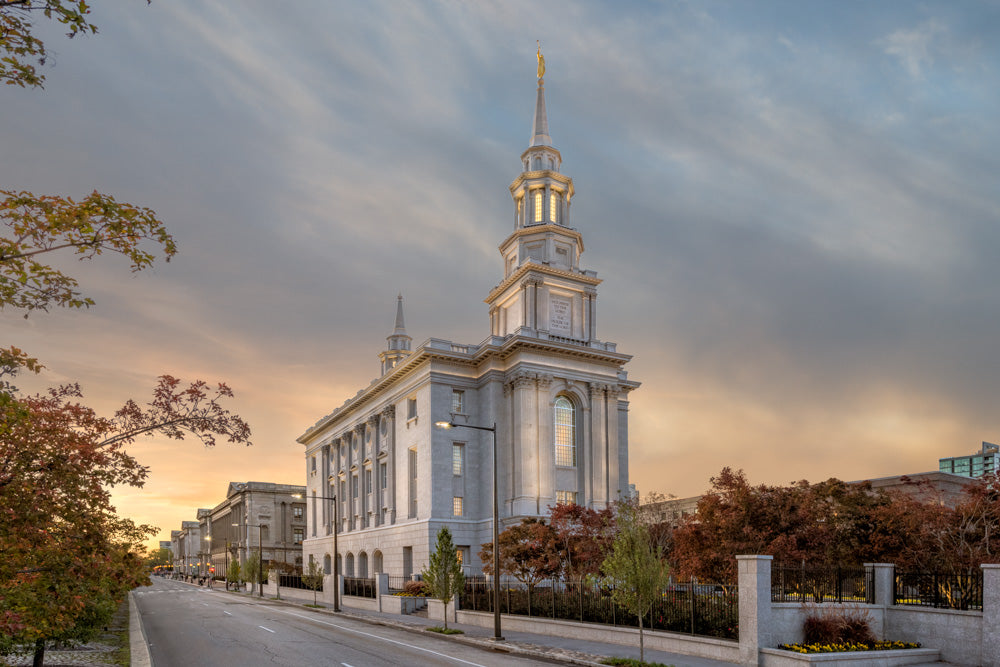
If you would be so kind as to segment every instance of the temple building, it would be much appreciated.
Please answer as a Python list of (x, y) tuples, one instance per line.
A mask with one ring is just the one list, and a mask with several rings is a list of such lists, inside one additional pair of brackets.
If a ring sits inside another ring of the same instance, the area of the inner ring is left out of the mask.
[[(465, 344), (432, 337), (413, 349), (405, 327), (402, 295), (397, 298), (394, 328), (380, 354), (380, 376), (296, 439), (305, 447), (307, 498), (304, 558), (316, 558), (331, 573), (336, 530), (339, 572), (349, 576), (370, 576), (377, 572), (408, 576), (425, 566), (440, 527), (448, 526), (469, 573), (481, 573), (480, 547), (492, 539), (494, 437), (496, 445), (500, 531), (526, 517), (547, 516), (549, 506), (570, 501), (601, 510), (628, 493), (628, 394), (640, 384), (628, 379), (625, 367), (631, 357), (618, 351), (615, 343), (601, 340), (597, 332), (598, 274), (582, 267), (583, 234), (571, 226), (572, 179), (562, 172), (562, 157), (549, 136), (544, 89), (544, 60), (540, 57), (532, 137), (520, 160), (521, 170), (511, 185), (513, 231), (500, 244), (502, 276), (485, 300), (489, 308), (489, 334), (480, 344)], [(452, 423), (452, 429), (436, 427), (438, 422)]]

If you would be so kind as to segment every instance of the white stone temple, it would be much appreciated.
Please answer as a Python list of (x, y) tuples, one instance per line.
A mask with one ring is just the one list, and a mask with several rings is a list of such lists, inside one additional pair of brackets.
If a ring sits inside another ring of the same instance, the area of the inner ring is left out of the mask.
[(568, 501), (601, 510), (628, 493), (628, 394), (640, 384), (628, 379), (624, 366), (631, 358), (597, 337), (597, 272), (581, 268), (583, 237), (571, 224), (572, 179), (561, 173), (561, 155), (549, 138), (541, 57), (532, 138), (521, 158), (521, 172), (510, 186), (514, 212), (512, 233), (501, 243), (502, 277), (486, 298), (490, 322), (489, 336), (480, 344), (462, 344), (432, 337), (413, 350), (405, 329), (402, 296), (397, 299), (395, 327), (380, 358), (382, 375), (299, 437), (306, 456), (307, 523), (303, 554), (307, 563), (311, 555), (330, 573), (337, 530), (339, 572), (348, 576), (368, 577), (377, 572), (408, 576), (424, 568), (440, 527), (449, 526), (469, 573), (481, 573), (480, 547), (492, 539), (493, 432), (460, 427), (441, 429), (435, 421), (496, 429), (500, 531), (526, 517), (547, 515), (549, 506)]

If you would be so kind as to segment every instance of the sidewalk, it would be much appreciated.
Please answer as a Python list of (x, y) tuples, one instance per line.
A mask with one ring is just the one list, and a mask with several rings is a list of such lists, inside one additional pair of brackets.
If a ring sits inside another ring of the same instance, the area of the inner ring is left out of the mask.
[[(503, 651), (574, 664), (592, 666), (600, 665), (602, 659), (609, 657), (639, 658), (638, 643), (629, 646), (523, 632), (513, 632), (503, 631), (505, 642), (493, 642), (493, 629), (449, 622), (449, 627), (463, 630), (463, 635), (439, 635), (443, 641), (455, 641), (478, 646), (491, 651)], [(439, 621), (432, 621), (423, 616), (394, 614), (356, 609), (343, 606), (341, 613), (334, 612), (326, 605), (320, 609), (304, 607), (302, 601), (279, 600), (254, 596), (255, 600), (265, 600), (270, 604), (281, 604), (326, 615), (350, 618), (377, 625), (390, 626), (424, 634), (425, 628), (440, 625)], [(647, 649), (645, 655), (646, 662), (656, 662), (677, 667), (734, 667), (731, 663)], [(234, 595), (247, 596), (247, 594), (229, 591)], [(132, 632), (142, 631), (133, 626)], [(215, 591), (226, 592), (216, 586)]]

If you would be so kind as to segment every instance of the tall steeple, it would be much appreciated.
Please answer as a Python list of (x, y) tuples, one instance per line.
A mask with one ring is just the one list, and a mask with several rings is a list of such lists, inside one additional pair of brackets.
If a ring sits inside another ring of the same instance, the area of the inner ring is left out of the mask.
[(411, 344), (412, 338), (406, 334), (403, 313), (403, 298), (400, 293), (397, 298), (397, 304), (394, 329), (391, 335), (387, 337), (387, 349), (379, 354), (382, 375), (393, 369), (399, 362), (411, 353)]
[(538, 84), (533, 127), (531, 140), (528, 146), (551, 146), (552, 142), (549, 132), (548, 126), (544, 92), (544, 81), (545, 63), (544, 56), (540, 53), (540, 43), (537, 51), (538, 67), (537, 74), (538, 80)]
[(544, 89), (545, 60), (538, 47), (537, 90), (531, 140), (528, 147), (521, 155), (522, 171), (509, 187), (514, 205), (514, 231), (499, 247), (504, 263), (503, 279), (486, 299), (490, 309), (492, 335), (504, 337), (511, 335), (560, 340), (574, 344), (596, 345), (596, 286), (601, 282), (594, 272), (581, 269), (579, 263), (584, 248), (581, 233), (569, 226), (570, 204), (575, 192), (572, 179), (560, 173), (562, 155), (552, 144), (548, 126)]

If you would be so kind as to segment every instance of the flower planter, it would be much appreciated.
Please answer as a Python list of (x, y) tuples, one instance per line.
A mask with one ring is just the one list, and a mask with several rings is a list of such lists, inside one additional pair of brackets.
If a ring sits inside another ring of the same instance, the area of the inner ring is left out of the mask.
[(821, 653), (805, 654), (779, 649), (762, 648), (759, 652), (759, 664), (763, 667), (803, 667), (807, 665), (821, 665), (825, 667), (894, 667), (900, 665), (908, 665), (933, 663), (940, 660), (940, 650), (927, 648), (875, 651), (865, 651), (834, 653)]

